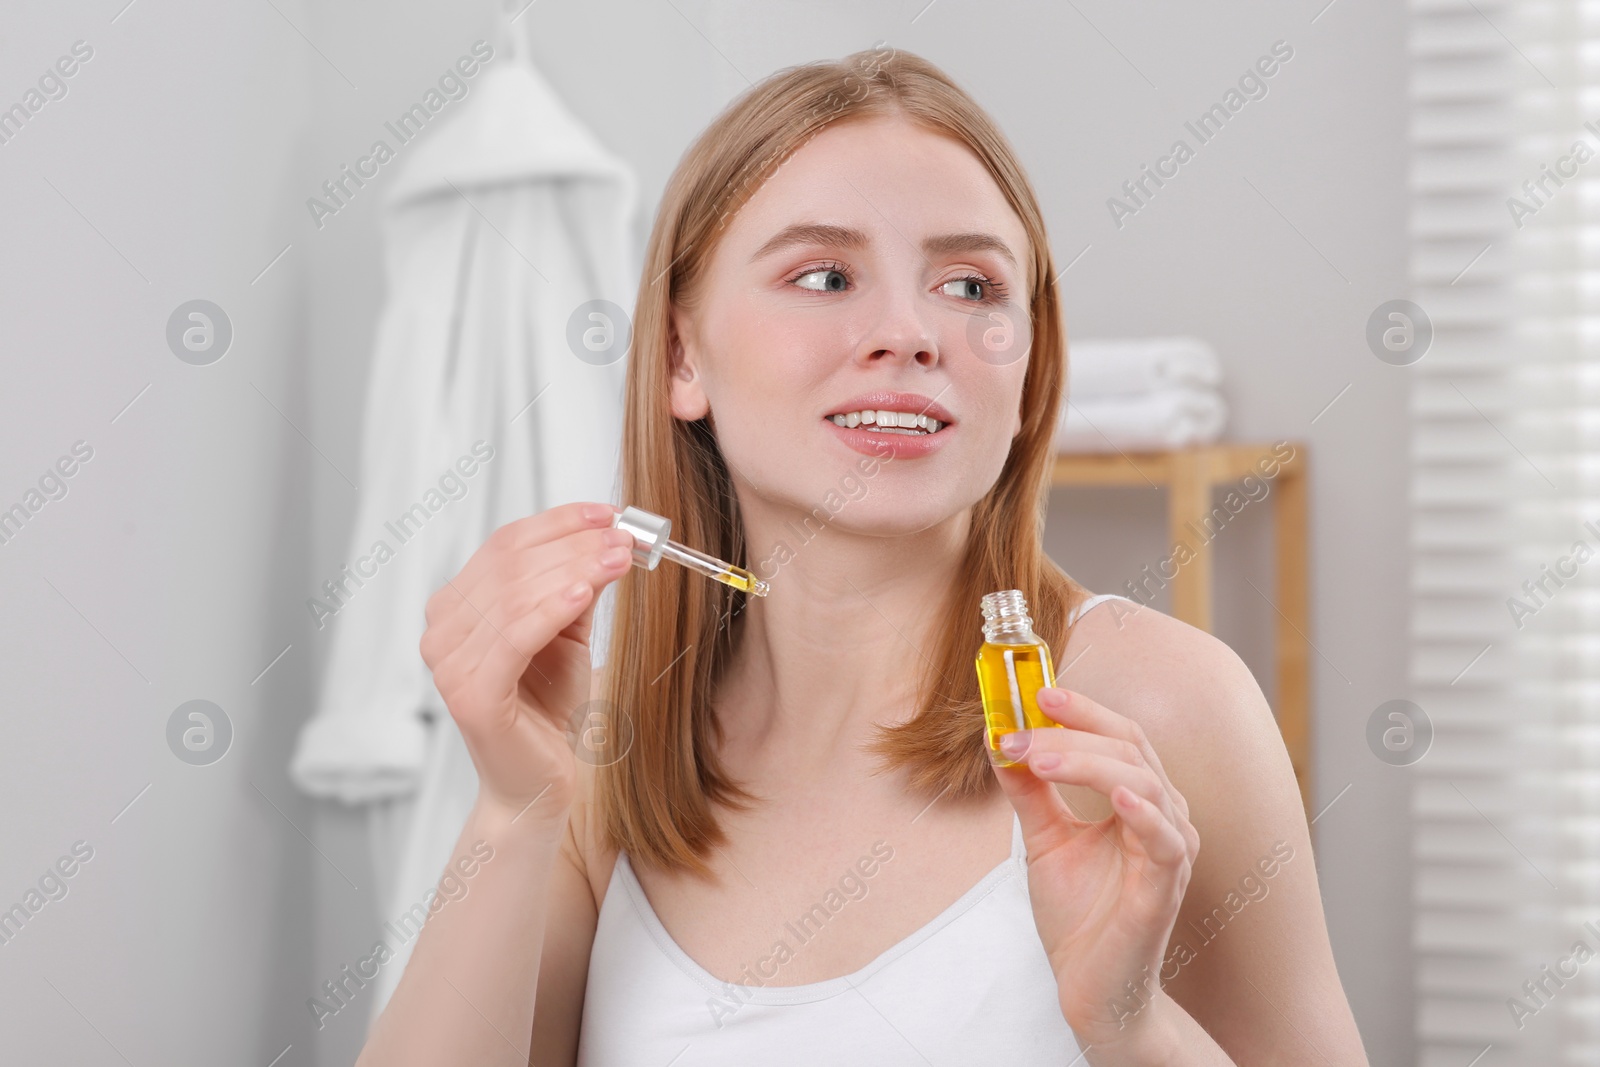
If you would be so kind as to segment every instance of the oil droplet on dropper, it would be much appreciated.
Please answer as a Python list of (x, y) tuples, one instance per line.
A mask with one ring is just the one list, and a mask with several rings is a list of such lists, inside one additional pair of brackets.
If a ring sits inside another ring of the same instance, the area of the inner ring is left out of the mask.
[(715, 576), (720, 581), (738, 590), (758, 596), (764, 597), (768, 595), (769, 587), (766, 582), (758, 578), (751, 573), (741, 568), (729, 567), (726, 571)]

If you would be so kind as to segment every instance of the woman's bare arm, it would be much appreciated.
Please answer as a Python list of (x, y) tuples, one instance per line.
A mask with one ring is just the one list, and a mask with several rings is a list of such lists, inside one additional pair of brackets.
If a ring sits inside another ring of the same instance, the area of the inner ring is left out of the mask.
[[(1368, 1063), (1331, 951), (1306, 818), (1290, 762), (1271, 711), (1249, 670), (1224, 642), (1152, 609), (1114, 601), (1084, 615), (1062, 655), (1073, 667), (1057, 682), (1140, 722), (1177, 789), (1187, 798), (1201, 844), (1158, 984), (1240, 1065), (1288, 1062), (1349, 1067)], [(1100, 798), (1068, 797), (1101, 818)], [(1130, 992), (1126, 1008), (1139, 1011), (1139, 999)]]
[(593, 769), (580, 762), (578, 791), (550, 884), (550, 903), (538, 977), (529, 1067), (575, 1067), (588, 969), (598, 920), (598, 906), (589, 876), (592, 842), (589, 820), (593, 790)]
[[(601, 590), (629, 567), (631, 535), (609, 527), (610, 505), (576, 501), (502, 525), (428, 601), (419, 650), (478, 770), (478, 794), (440, 887), (453, 892), (434, 896), (407, 969), (357, 1061), (365, 1066), (530, 1063), (541, 968), (549, 929), (554, 931), (549, 1004), (581, 1003), (581, 984), (563, 972), (585, 955), (572, 932), (595, 907), (583, 874), (583, 854), (571, 843), (573, 809), (583, 774), (570, 742), (571, 717), (594, 693), (590, 640), (594, 605)], [(559, 1005), (547, 1011), (556, 1044), (567, 1048), (579, 1022), (569, 1019), (562, 1028)], [(463, 893), (454, 872), (459, 860), (470, 887)]]
[[(475, 842), (488, 842), (494, 856), (471, 877), (467, 895), (442, 907), (427, 923), (393, 997), (374, 1026), (357, 1064), (527, 1063), (531, 1067), (575, 1067), (589, 957), (599, 914), (587, 871), (588, 813), (593, 792), (593, 770), (579, 763), (577, 796), (558, 828), (550, 819), (532, 821), (533, 810), (520, 817), (479, 801), (464, 828), (452, 857), (470, 854)], [(525, 1055), (518, 1036), (531, 1034)]]
[(518, 1064), (528, 1062), (528, 1044), (535, 1012), (535, 991), (546, 932), (554, 909), (553, 872), (567, 861), (560, 855), (570, 819), (564, 809), (554, 818), (533, 809), (519, 816), (480, 799), (471, 812), (451, 857), (471, 855), (476, 842), (485, 842), (493, 854), (467, 882), (470, 891), (429, 915), (397, 988), (372, 1029), (356, 1067), (438, 1067), (445, 1064)]

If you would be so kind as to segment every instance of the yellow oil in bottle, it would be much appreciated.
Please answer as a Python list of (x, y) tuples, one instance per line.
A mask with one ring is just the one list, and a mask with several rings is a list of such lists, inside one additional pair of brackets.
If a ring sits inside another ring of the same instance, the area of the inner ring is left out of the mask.
[(1040, 712), (1035, 696), (1041, 687), (1056, 685), (1049, 647), (1033, 633), (1021, 591), (1009, 590), (986, 595), (983, 599), (985, 641), (978, 652), (975, 660), (986, 723), (985, 737), (991, 760), (999, 766), (1014, 766), (1017, 762), (1003, 755), (998, 748), (1000, 738), (1009, 731), (1061, 725)]

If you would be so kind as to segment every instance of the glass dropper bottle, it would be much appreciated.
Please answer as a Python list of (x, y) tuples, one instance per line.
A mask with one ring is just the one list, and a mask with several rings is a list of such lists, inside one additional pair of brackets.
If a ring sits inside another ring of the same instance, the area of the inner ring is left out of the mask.
[(738, 590), (765, 598), (769, 591), (767, 583), (746, 570), (668, 539), (672, 520), (636, 507), (627, 506), (615, 516), (612, 525), (633, 535), (635, 539), (632, 562), (636, 565), (653, 571), (663, 557)]
[(985, 641), (976, 655), (976, 665), (986, 724), (986, 740), (992, 762), (1000, 766), (1013, 766), (1018, 762), (1002, 754), (998, 745), (1003, 734), (1040, 727), (1062, 726), (1037, 708), (1037, 690), (1057, 685), (1049, 646), (1034, 632), (1024, 591), (1013, 589), (983, 594), (980, 604)]

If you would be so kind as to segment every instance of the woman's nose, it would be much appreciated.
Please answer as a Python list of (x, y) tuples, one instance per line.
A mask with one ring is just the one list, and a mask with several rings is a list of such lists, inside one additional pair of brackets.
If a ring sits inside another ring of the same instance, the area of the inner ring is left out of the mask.
[(883, 294), (877, 304), (869, 326), (858, 347), (858, 357), (865, 362), (915, 362), (925, 367), (936, 366), (940, 358), (937, 335), (916, 302), (915, 294)]

